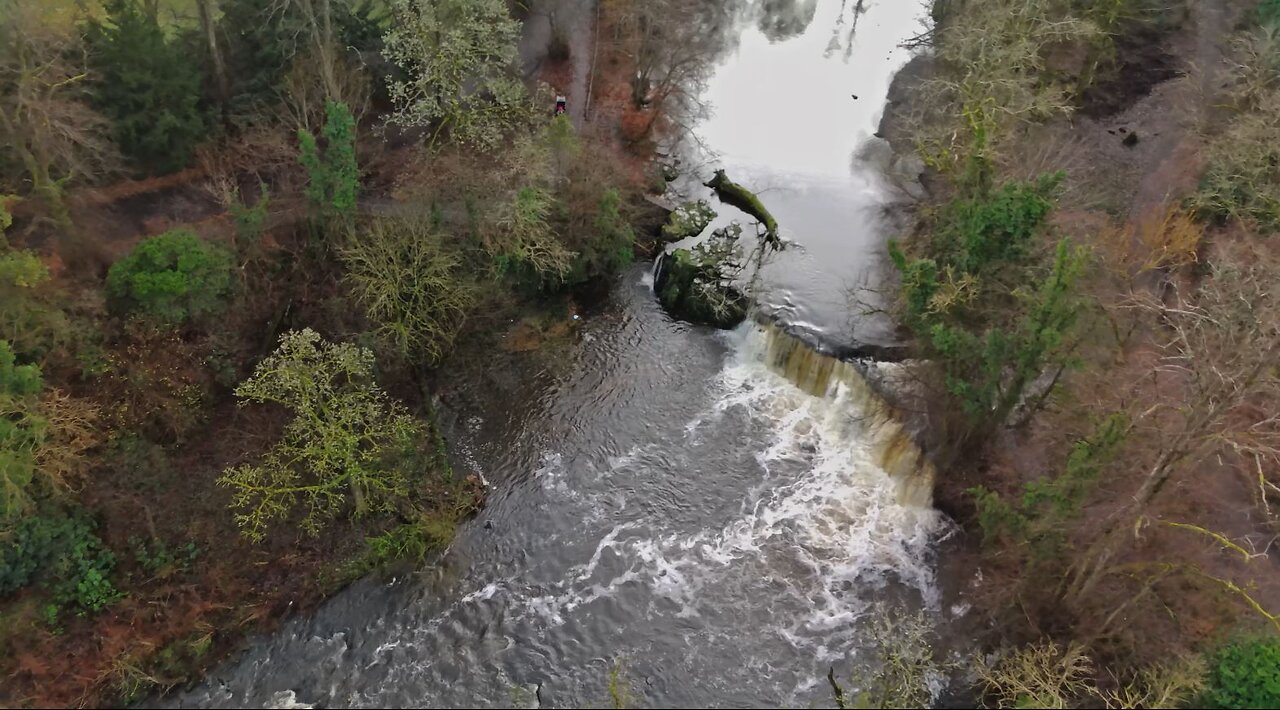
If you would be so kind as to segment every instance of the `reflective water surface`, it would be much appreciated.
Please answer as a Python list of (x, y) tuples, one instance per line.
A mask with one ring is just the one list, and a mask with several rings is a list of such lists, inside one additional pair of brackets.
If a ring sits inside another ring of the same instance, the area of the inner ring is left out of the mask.
[[(938, 603), (929, 551), (944, 524), (923, 495), (905, 495), (881, 466), (867, 429), (869, 405), (839, 380), (815, 387), (816, 373), (783, 372), (767, 355), (778, 331), (749, 323), (732, 332), (717, 332), (671, 321), (655, 304), (647, 265), (620, 276), (605, 312), (585, 320), (578, 344), (554, 358), (501, 356), (465, 371), (443, 392), (453, 457), (461, 470), (480, 470), (493, 487), (488, 507), (464, 527), (440, 568), (391, 581), (370, 579), (349, 588), (308, 618), (298, 618), (221, 668), (199, 687), (160, 702), (188, 706), (608, 706), (610, 672), (620, 660), (635, 706), (730, 706), (831, 705), (827, 668), (852, 668), (866, 648), (866, 616), (880, 602), (933, 609)], [(770, 302), (787, 322), (811, 324), (834, 336), (847, 331), (848, 308), (842, 293), (883, 247), (880, 211), (888, 190), (853, 155), (873, 130), (893, 71), (904, 59), (893, 46), (916, 30), (917, 2), (772, 1), (744, 14), (737, 48), (716, 71), (705, 93), (715, 112), (698, 130), (733, 178), (759, 189), (789, 238), (800, 244), (770, 268)]]

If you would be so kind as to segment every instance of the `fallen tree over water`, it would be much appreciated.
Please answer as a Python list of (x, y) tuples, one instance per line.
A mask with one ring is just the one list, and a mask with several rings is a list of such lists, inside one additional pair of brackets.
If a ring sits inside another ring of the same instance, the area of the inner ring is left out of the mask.
[(776, 220), (762, 203), (755, 193), (728, 178), (725, 172), (722, 168), (716, 171), (712, 179), (703, 184), (713, 190), (721, 201), (737, 208), (758, 220), (765, 228), (765, 233), (762, 237), (762, 241), (776, 250), (781, 248), (781, 240), (778, 234), (778, 225)]

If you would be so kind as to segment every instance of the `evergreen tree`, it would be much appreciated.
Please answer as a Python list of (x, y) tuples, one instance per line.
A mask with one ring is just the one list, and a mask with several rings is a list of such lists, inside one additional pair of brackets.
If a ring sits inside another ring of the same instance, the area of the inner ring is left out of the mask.
[(148, 14), (137, 0), (108, 0), (106, 22), (92, 21), (88, 34), (91, 66), (95, 73), (94, 99), (97, 106), (112, 122), (115, 140), (122, 152), (133, 160), (142, 171), (153, 174), (179, 170), (189, 164), (194, 148), (207, 130), (200, 105), (202, 79), (197, 66), (179, 43), (167, 39), (156, 18)]

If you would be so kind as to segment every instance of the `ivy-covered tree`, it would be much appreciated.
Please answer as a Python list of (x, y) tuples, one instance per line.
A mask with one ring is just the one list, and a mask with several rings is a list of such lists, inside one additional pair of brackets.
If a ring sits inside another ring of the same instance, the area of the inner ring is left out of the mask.
[(354, 119), (345, 104), (329, 101), (326, 105), (326, 122), (322, 132), (324, 146), (322, 150), (315, 136), (307, 129), (299, 129), (300, 161), (307, 171), (309, 180), (306, 195), (313, 208), (327, 218), (349, 219), (355, 215), (360, 178), (355, 149), (356, 127)]
[(90, 64), (94, 71), (93, 96), (97, 108), (112, 121), (114, 139), (121, 150), (145, 173), (164, 173), (181, 169), (189, 163), (195, 147), (206, 133), (206, 122), (200, 107), (202, 77), (197, 63), (191, 61), (188, 50), (176, 41), (167, 38), (156, 17), (145, 10), (139, 0), (108, 0), (105, 21), (91, 21), (87, 34)]
[(409, 415), (403, 406), (389, 399), (374, 380), (374, 353), (350, 343), (328, 343), (310, 328), (284, 334), (276, 351), (257, 366), (253, 375), (235, 390), (243, 402), (272, 403), (286, 407), (293, 416), (280, 441), (256, 464), (247, 464), (226, 470), (218, 483), (232, 489), (236, 521), (248, 538), (260, 542), (270, 522), (283, 519), (299, 508), (304, 510), (300, 525), (309, 534), (316, 534), (351, 503), (357, 516), (376, 511), (393, 511), (409, 496), (410, 480), (403, 461), (414, 453), (423, 436), (422, 424)]
[(514, 125), (523, 125), (530, 117), (531, 103), (516, 67), (517, 57), (516, 46), (520, 30), (503, 0), (389, 0), (394, 19), (384, 37), (384, 55), (403, 71), (389, 80), (390, 94), (397, 107), (390, 120), (395, 124), (412, 127), (434, 127), (433, 142), (445, 130), (455, 139), (482, 149), (494, 148)]
[(107, 279), (107, 296), (113, 309), (120, 313), (137, 314), (165, 325), (176, 325), (215, 312), (223, 307), (232, 288), (233, 255), (226, 248), (203, 239), (189, 229), (178, 229), (144, 240), (130, 253), (111, 266)]

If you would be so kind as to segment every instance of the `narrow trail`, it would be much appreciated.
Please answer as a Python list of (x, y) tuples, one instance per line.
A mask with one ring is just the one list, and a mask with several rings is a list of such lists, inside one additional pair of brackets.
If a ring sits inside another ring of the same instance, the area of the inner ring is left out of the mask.
[[(1221, 86), (1222, 68), (1225, 61), (1231, 25), (1226, 0), (1202, 0), (1194, 5), (1191, 20), (1195, 28), (1193, 53), (1186, 68), (1190, 75), (1180, 97), (1171, 97), (1175, 103), (1185, 106), (1186, 119), (1173, 124), (1158, 143), (1156, 152), (1149, 160), (1153, 168), (1143, 171), (1130, 214), (1131, 221), (1140, 222), (1159, 217), (1175, 197), (1193, 187), (1199, 169), (1203, 130), (1211, 121)], [(1176, 106), (1169, 109), (1168, 114), (1177, 114)]]
[(520, 62), (527, 76), (535, 76), (547, 60), (557, 36), (563, 38), (568, 46), (571, 77), (569, 87), (556, 87), (566, 92), (569, 116), (578, 127), (586, 120), (595, 50), (597, 10), (597, 0), (535, 0), (529, 4), (529, 16), (524, 23), (518, 48)]

